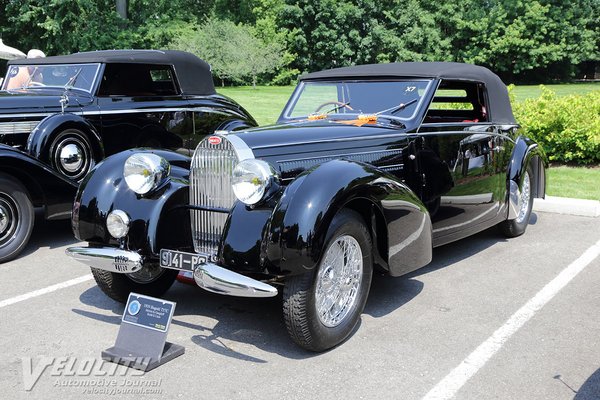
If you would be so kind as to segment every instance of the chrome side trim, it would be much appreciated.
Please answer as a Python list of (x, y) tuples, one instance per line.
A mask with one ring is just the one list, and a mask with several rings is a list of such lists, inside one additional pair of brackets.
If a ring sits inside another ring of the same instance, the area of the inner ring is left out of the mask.
[(91, 267), (111, 272), (127, 274), (139, 271), (143, 266), (143, 259), (141, 255), (135, 252), (120, 249), (111, 247), (69, 247), (64, 252), (69, 256)]
[(205, 290), (216, 293), (226, 295), (244, 297), (273, 297), (277, 295), (278, 291), (275, 287), (229, 270), (212, 263), (206, 263), (197, 266), (193, 274), (196, 284)]
[[(145, 113), (164, 112), (179, 112), (177, 111), (186, 112), (190, 111), (193, 112), (207, 112), (225, 114), (224, 112), (219, 112), (216, 110), (205, 107), (195, 107), (191, 108), (187, 107), (177, 108), (157, 108), (135, 109), (111, 110), (85, 111), (71, 111), (67, 109), (66, 112), (72, 114), (82, 116), (107, 115), (120, 114)], [(58, 108), (56, 112), (47, 112), (20, 114), (0, 114), (0, 119), (9, 118), (18, 118), (45, 117), (53, 115), (60, 114)]]

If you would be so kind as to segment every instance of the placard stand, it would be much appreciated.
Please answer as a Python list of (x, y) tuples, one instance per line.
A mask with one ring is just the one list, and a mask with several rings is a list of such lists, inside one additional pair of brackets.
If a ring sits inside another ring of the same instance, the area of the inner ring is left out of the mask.
[(118, 335), (114, 346), (102, 351), (101, 355), (104, 360), (144, 371), (149, 371), (183, 354), (186, 350), (183, 346), (165, 341), (176, 303), (134, 293), (130, 293), (124, 312)]

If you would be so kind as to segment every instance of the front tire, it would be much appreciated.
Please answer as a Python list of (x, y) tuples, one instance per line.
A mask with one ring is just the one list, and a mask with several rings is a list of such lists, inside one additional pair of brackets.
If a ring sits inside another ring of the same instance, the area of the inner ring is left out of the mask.
[[(138, 275), (138, 279), (134, 274), (124, 274), (111, 272), (94, 268), (91, 268), (92, 274), (99, 288), (108, 296), (114, 300), (122, 303), (126, 303), (129, 293), (133, 292), (154, 297), (161, 297), (171, 286), (175, 280), (178, 273), (178, 270), (168, 270), (160, 268), (157, 264), (150, 266), (145, 266), (138, 273), (146, 274), (145, 279)], [(153, 276), (151, 269), (158, 269)]]
[(521, 207), (519, 208), (517, 217), (512, 220), (508, 220), (501, 222), (498, 226), (500, 230), (506, 237), (511, 238), (517, 237), (525, 233), (531, 214), (533, 206), (533, 197), (531, 192), (531, 188), (533, 181), (533, 172), (532, 168), (529, 164), (525, 171), (520, 189), (520, 201)]
[(286, 282), (283, 293), (283, 307), (285, 323), (290, 336), (299, 346), (312, 351), (324, 351), (341, 343), (350, 335), (358, 323), (366, 302), (371, 283), (373, 267), (371, 237), (360, 215), (350, 210), (342, 210), (334, 218), (328, 231), (328, 239), (319, 265), (311, 271), (305, 274), (289, 278)]
[(0, 263), (4, 263), (17, 257), (27, 244), (31, 235), (33, 229), (35, 217), (33, 206), (28, 193), (24, 186), (18, 181), (13, 178), (6, 176), (0, 176)]

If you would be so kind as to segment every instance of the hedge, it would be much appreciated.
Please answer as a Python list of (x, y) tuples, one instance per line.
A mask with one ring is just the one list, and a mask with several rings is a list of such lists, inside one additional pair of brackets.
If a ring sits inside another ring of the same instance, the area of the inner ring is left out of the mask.
[[(583, 95), (571, 95), (558, 97), (552, 90), (542, 86), (542, 93), (539, 98), (526, 100), (521, 102), (513, 102), (513, 112), (518, 123), (522, 126), (521, 133), (535, 140), (542, 145), (550, 160), (555, 162), (585, 164), (600, 163), (600, 90)], [(509, 92), (513, 89), (509, 86)]]

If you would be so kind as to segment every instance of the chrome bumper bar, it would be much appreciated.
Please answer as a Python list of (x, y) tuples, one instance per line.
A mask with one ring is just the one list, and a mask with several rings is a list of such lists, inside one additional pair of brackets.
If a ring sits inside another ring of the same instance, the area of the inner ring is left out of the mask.
[[(227, 295), (245, 297), (275, 297), (278, 292), (275, 287), (229, 270), (212, 263), (204, 263), (196, 266), (193, 274), (196, 284), (207, 291)], [(143, 266), (143, 257), (138, 253), (111, 247), (70, 247), (65, 250), (67, 255), (89, 266), (111, 272), (128, 274), (139, 271)]]
[(117, 273), (133, 273), (139, 271), (143, 266), (143, 259), (141, 255), (135, 252), (120, 249), (111, 247), (70, 247), (65, 250), (66, 254), (74, 259), (94, 268)]
[(247, 297), (273, 297), (277, 295), (278, 291), (275, 287), (229, 270), (212, 263), (204, 263), (197, 266), (193, 273), (196, 284), (205, 290), (216, 293), (234, 296)]

